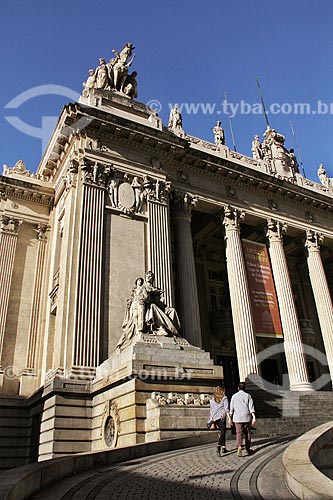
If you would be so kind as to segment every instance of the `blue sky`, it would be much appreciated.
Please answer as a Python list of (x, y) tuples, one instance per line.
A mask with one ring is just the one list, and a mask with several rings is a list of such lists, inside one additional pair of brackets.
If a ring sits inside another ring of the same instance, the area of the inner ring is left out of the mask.
[[(0, 101), (1, 116), (0, 121), (1, 155), (0, 162), (12, 166), (19, 159), (23, 159), (28, 169), (35, 172), (42, 154), (42, 140), (15, 129), (6, 119), (15, 117), (38, 129), (59, 115), (63, 105), (71, 100), (66, 96), (48, 95), (33, 97), (15, 109), (4, 107), (20, 93), (41, 85), (60, 85), (80, 94), (89, 68), (98, 66), (98, 57), (110, 58), (112, 49), (120, 50), (127, 41), (134, 43), (136, 55), (132, 68), (138, 72), (139, 100), (146, 103), (151, 100), (158, 100), (162, 107), (160, 114), (166, 125), (168, 120), (170, 103), (208, 103), (211, 111), (188, 112), (183, 108), (183, 127), (187, 133), (213, 141), (211, 129), (218, 119), (222, 120), (228, 146), (233, 147), (228, 122), (221, 106), (226, 89), (230, 103), (243, 107), (243, 114), (239, 109), (232, 121), (238, 151), (251, 156), (251, 142), (255, 133), (262, 135), (266, 127), (263, 115), (249, 112), (259, 100), (255, 76), (259, 76), (267, 109), (273, 104), (283, 105), (284, 113), (269, 114), (270, 126), (286, 136), (286, 147), (295, 147), (290, 127), (292, 120), (307, 177), (317, 180), (318, 163), (324, 163), (329, 176), (333, 177), (333, 149), (332, 145), (333, 125), (333, 37), (332, 32), (333, 4), (332, 0), (281, 0), (277, 2), (266, 0), (175, 1), (159, 2), (151, 0), (116, 2), (97, 0), (93, 2), (74, 0), (58, 0), (53, 2), (37, 0), (23, 1), (4, 1), (1, 8), (2, 70)], [(310, 114), (294, 114), (294, 103), (309, 103)], [(325, 107), (331, 105), (331, 112), (324, 113)], [(319, 100), (322, 113), (317, 114)]]

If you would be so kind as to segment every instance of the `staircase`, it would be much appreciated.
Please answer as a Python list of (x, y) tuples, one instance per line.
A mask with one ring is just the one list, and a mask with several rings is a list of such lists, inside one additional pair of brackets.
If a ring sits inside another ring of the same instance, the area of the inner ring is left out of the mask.
[(314, 427), (333, 419), (333, 392), (326, 391), (316, 392), (300, 392), (280, 391), (276, 395), (261, 389), (250, 391), (254, 401), (256, 411), (257, 421), (254, 432), (254, 436), (271, 436), (300, 435)]

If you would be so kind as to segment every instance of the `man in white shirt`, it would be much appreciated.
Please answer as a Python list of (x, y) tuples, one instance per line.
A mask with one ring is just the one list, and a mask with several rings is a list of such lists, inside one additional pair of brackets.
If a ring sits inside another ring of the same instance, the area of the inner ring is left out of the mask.
[(245, 434), (245, 449), (249, 455), (253, 453), (251, 449), (251, 425), (254, 425), (256, 421), (254, 405), (251, 395), (245, 392), (245, 382), (240, 382), (238, 386), (238, 392), (232, 396), (230, 404), (230, 417), (236, 428), (236, 434), (237, 456), (242, 457), (242, 435)]

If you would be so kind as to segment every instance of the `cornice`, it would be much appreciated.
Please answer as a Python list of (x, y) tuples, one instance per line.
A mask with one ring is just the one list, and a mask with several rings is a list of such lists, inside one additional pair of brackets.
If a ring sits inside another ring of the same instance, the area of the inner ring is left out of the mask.
[[(333, 212), (333, 198), (323, 193), (319, 193), (293, 182), (273, 176), (256, 167), (257, 162), (249, 158), (252, 166), (245, 164), (247, 157), (240, 154), (236, 155), (229, 150), (228, 157), (219, 156), (213, 151), (198, 149), (193, 141), (178, 137), (163, 126), (162, 130), (139, 123), (124, 117), (112, 114), (102, 109), (87, 106), (79, 103), (75, 103), (64, 108), (55, 133), (58, 138), (51, 139), (50, 144), (58, 147), (58, 153), (49, 148), (48, 152), (49, 158), (45, 157), (41, 164), (50, 169), (58, 167), (67, 144), (68, 149), (68, 138), (62, 134), (62, 127), (68, 127), (67, 130), (80, 119), (87, 119), (87, 125), (80, 133), (98, 140), (108, 146), (130, 148), (133, 152), (140, 151), (162, 160), (163, 165), (161, 170), (169, 174), (174, 170), (191, 171), (206, 177), (211, 178), (235, 188), (256, 192), (266, 198), (286, 202), (291, 205), (299, 207), (306, 211), (310, 210), (322, 215), (331, 216)], [(315, 186), (317, 184), (305, 179), (303, 183), (309, 182)], [(97, 149), (94, 153), (99, 154)]]
[(0, 176), (0, 193), (1, 197), (8, 198), (14, 198), (42, 205), (51, 207), (53, 205), (54, 197), (54, 189), (40, 186), (32, 183), (11, 177), (10, 178), (2, 176)]

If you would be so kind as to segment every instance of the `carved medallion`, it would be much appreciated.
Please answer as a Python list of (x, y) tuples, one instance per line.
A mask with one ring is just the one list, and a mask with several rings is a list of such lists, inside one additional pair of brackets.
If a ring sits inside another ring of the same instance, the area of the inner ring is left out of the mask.
[(104, 427), (104, 438), (105, 442), (108, 447), (113, 447), (115, 443), (116, 431), (116, 425), (113, 417), (111, 414), (106, 420)]
[(125, 182), (119, 186), (118, 194), (119, 198), (119, 204), (126, 209), (131, 209), (133, 206), (135, 202), (135, 195), (134, 190), (129, 183)]

